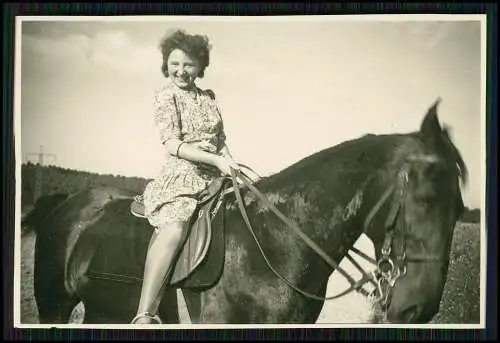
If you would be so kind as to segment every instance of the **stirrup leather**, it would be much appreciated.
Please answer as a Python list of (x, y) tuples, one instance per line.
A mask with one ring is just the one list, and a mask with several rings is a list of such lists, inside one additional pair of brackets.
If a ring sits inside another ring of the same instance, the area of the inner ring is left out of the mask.
[(132, 319), (131, 324), (135, 324), (138, 319), (146, 317), (153, 320), (157, 322), (157, 324), (162, 324), (162, 322), (158, 315), (152, 315), (152, 314), (148, 312), (144, 312), (138, 314)]

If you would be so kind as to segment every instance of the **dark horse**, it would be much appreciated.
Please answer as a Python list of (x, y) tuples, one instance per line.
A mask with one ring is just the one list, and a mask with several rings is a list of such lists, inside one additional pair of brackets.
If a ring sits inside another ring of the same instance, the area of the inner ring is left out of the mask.
[[(179, 323), (176, 288), (182, 288), (192, 323), (315, 323), (325, 300), (328, 280), (336, 265), (352, 251), (354, 243), (364, 231), (376, 248), (375, 272), (352, 288), (362, 292), (361, 284), (372, 281), (377, 287), (374, 297), (381, 300), (388, 321), (395, 323), (427, 323), (438, 312), (448, 269), (450, 248), (454, 227), (463, 209), (460, 184), (467, 182), (467, 169), (447, 131), (440, 126), (437, 116), (438, 99), (429, 109), (418, 131), (405, 134), (375, 135), (369, 134), (324, 150), (300, 161), (278, 173), (241, 187), (241, 192), (227, 193), (213, 220), (204, 260), (197, 267), (199, 281), (193, 281), (194, 273), (165, 289), (158, 315), (167, 323)], [(129, 209), (134, 193), (118, 189), (103, 188), (87, 190), (74, 195), (54, 194), (42, 197), (24, 223), (36, 230), (34, 287), (41, 323), (65, 323), (76, 303), (83, 301), (85, 308), (85, 323), (130, 323), (138, 304), (144, 260), (152, 229), (145, 219), (132, 216)]]

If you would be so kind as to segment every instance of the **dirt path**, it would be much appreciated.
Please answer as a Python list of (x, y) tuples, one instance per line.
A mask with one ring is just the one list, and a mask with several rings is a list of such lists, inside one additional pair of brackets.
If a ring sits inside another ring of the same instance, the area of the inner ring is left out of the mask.
[(24, 324), (39, 324), (38, 317), (38, 312), (37, 310), (33, 292), (33, 268), (35, 236), (35, 233), (30, 233), (23, 236), (21, 242), (21, 309), (21, 322)]

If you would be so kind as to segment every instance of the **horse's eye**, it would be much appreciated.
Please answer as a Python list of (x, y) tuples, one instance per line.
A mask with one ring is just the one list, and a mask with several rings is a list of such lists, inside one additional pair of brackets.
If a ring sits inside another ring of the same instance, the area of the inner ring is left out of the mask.
[(431, 176), (431, 174), (440, 173), (438, 169), (431, 168), (431, 164), (420, 164), (409, 170), (408, 174), (409, 186), (411, 189), (412, 197), (416, 204), (427, 205), (438, 196), (439, 192), (438, 193), (435, 186), (439, 187), (439, 184), (442, 184), (442, 181), (437, 181), (436, 175)]
[(446, 182), (448, 178), (446, 169), (444, 165), (440, 164), (430, 164), (426, 171), (426, 177), (432, 182), (436, 183), (437, 186)]

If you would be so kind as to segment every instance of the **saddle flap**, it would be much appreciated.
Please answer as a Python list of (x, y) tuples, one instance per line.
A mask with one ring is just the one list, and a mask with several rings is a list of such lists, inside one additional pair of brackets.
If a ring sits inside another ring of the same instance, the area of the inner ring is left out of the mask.
[(213, 233), (212, 228), (213, 219), (217, 215), (221, 205), (225, 197), (224, 190), (227, 186), (230, 179), (224, 177), (214, 180), (208, 188), (204, 196), (202, 196), (192, 220), (184, 242), (181, 246), (179, 254), (171, 277), (170, 284), (175, 284), (188, 278), (200, 265), (205, 259), (211, 245)]
[(211, 242), (212, 230), (211, 221), (211, 217), (209, 212), (209, 208), (201, 208), (198, 217), (190, 228), (184, 244), (175, 265), (175, 268), (172, 275), (170, 283), (173, 284), (180, 282), (189, 276), (200, 264), (203, 260), (207, 252)]

